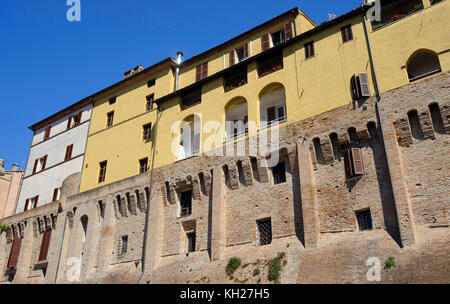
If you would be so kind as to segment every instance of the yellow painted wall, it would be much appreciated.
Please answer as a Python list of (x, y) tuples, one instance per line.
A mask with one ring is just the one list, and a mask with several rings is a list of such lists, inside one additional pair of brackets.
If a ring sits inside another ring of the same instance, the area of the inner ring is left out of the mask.
[[(372, 31), (370, 22), (367, 23), (373, 51), (375, 65), (381, 93), (383, 92), (409, 84), (409, 80), (405, 66), (408, 60), (413, 53), (420, 49), (428, 49), (438, 53), (448, 50), (450, 46), (450, 2), (446, 0), (431, 6), (429, 0), (424, 0), (424, 9), (379, 29)], [(442, 71), (448, 71), (450, 67), (450, 51), (439, 55), (439, 58)]]
[[(155, 99), (172, 93), (174, 83), (174, 74), (170, 68), (153, 75), (144, 81), (133, 85), (122, 91), (94, 103), (84, 163), (80, 188), (81, 192), (139, 174), (139, 160), (148, 157), (150, 168), (153, 141), (143, 141), (143, 126), (152, 122), (152, 137), (156, 120), (156, 104), (151, 112), (145, 113), (147, 95), (155, 94)], [(104, 183), (98, 184), (99, 163), (108, 160), (106, 178)], [(114, 111), (114, 120), (113, 127), (106, 129), (107, 113)], [(156, 78), (156, 84), (148, 89), (146, 82), (153, 79)], [(109, 98), (117, 96), (116, 104), (109, 105)]]

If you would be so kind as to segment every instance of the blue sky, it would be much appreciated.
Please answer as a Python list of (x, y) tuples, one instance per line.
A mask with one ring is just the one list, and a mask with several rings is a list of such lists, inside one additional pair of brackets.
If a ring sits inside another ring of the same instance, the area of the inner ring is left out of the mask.
[(143, 0), (81, 0), (81, 22), (70, 22), (65, 18), (68, 7), (65, 0), (0, 0), (0, 158), (5, 158), (5, 168), (9, 169), (12, 163), (17, 163), (23, 168), (26, 162), (32, 137), (29, 126), (84, 98), (121, 80), (124, 72), (140, 64), (146, 67), (168, 57), (175, 57), (178, 50), (184, 52), (186, 59), (215, 46), (296, 6), (300, 8), (318, 24), (327, 20), (329, 12), (340, 15), (362, 4), (362, 0), (331, 1), (257, 0), (240, 1), (230, 0), (225, 1), (209, 0), (196, 1), (190, 0), (179, 1)]

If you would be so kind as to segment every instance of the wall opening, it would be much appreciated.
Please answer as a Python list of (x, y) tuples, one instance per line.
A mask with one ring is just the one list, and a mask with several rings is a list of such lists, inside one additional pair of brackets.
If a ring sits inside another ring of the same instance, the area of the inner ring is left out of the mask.
[(412, 137), (418, 140), (423, 140), (424, 138), (423, 132), (420, 125), (420, 122), (418, 114), (416, 110), (411, 110), (413, 111), (408, 112), (408, 118), (410, 126), (411, 132)]
[(445, 128), (440, 109), (439, 110), (439, 105), (436, 103), (434, 103), (429, 106), (429, 109), (432, 120), (434, 131), (440, 134), (445, 134)]

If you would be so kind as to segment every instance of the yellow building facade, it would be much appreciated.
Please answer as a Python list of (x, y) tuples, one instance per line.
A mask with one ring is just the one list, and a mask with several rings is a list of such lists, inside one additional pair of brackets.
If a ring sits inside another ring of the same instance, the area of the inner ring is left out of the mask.
[[(274, 128), (282, 128), (289, 124), (309, 118), (342, 106), (354, 106), (355, 98), (351, 80), (357, 75), (359, 83), (365, 83), (365, 96), (375, 96), (375, 74), (371, 67), (371, 53), (381, 93), (423, 78), (408, 77), (409, 65), (420, 50), (435, 54), (439, 60), (440, 71), (448, 71), (450, 63), (448, 25), (449, 1), (441, 1), (432, 5), (429, 0), (424, 0), (422, 8), (384, 24), (372, 23), (365, 19), (367, 7), (361, 7), (335, 19), (318, 26), (299, 9), (291, 10), (223, 44), (190, 59), (178, 65), (174, 60), (166, 60), (140, 73), (139, 79), (125, 80), (121, 87), (108, 89), (94, 98), (94, 105), (80, 187), (80, 193), (139, 174), (142, 170), (142, 160), (148, 159), (146, 169), (150, 168), (153, 150), (156, 142), (155, 167), (162, 167), (189, 157), (205, 154), (213, 150), (266, 132)], [(227, 122), (248, 122), (247, 128), (233, 126), (229, 129)], [(144, 127), (151, 124), (151, 139), (144, 140)], [(152, 110), (145, 109), (148, 96), (152, 96), (155, 104)], [(158, 136), (154, 137), (158, 113)], [(193, 128), (184, 128), (182, 122), (186, 122)], [(156, 84), (148, 86), (154, 78)], [(111, 124), (111, 113), (115, 113)]]

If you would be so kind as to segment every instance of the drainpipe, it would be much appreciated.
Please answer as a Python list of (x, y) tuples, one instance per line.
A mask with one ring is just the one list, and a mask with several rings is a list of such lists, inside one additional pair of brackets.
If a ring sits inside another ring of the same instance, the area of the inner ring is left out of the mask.
[(142, 271), (138, 281), (137, 280), (137, 284), (139, 284), (144, 274), (145, 270), (145, 265), (146, 247), (148, 236), (147, 232), (148, 228), (150, 213), (150, 207), (152, 195), (154, 168), (157, 138), (158, 128), (160, 115), (161, 111), (159, 105), (157, 105), (157, 115), (155, 128), (154, 139), (152, 159), (152, 162), (150, 178), (149, 195), (147, 204), (146, 209), (146, 215), (144, 229), (144, 237), (142, 253)]
[(368, 50), (371, 67), (375, 84), (376, 94), (377, 99), (376, 102), (376, 112), (377, 118), (380, 128), (383, 146), (387, 161), (387, 167), (390, 179), (390, 184), (393, 196), (393, 200), (397, 218), (397, 222), (400, 236), (400, 242), (401, 242), (400, 246), (403, 247), (402, 241), (402, 235), (401, 228), (399, 220), (400, 218), (398, 212), (396, 194), (393, 187), (390, 160), (387, 156), (387, 149), (385, 141), (383, 128), (381, 116), (379, 108), (379, 104), (381, 100), (379, 85), (373, 58), (373, 54), (370, 40), (367, 27), (367, 17), (364, 13), (363, 21), (364, 31), (365, 33)]
[(179, 72), (180, 68), (179, 67), (181, 63), (183, 54), (182, 52), (178, 52), (177, 55), (177, 63), (175, 79), (175, 84), (174, 91), (177, 91), (178, 89)]

